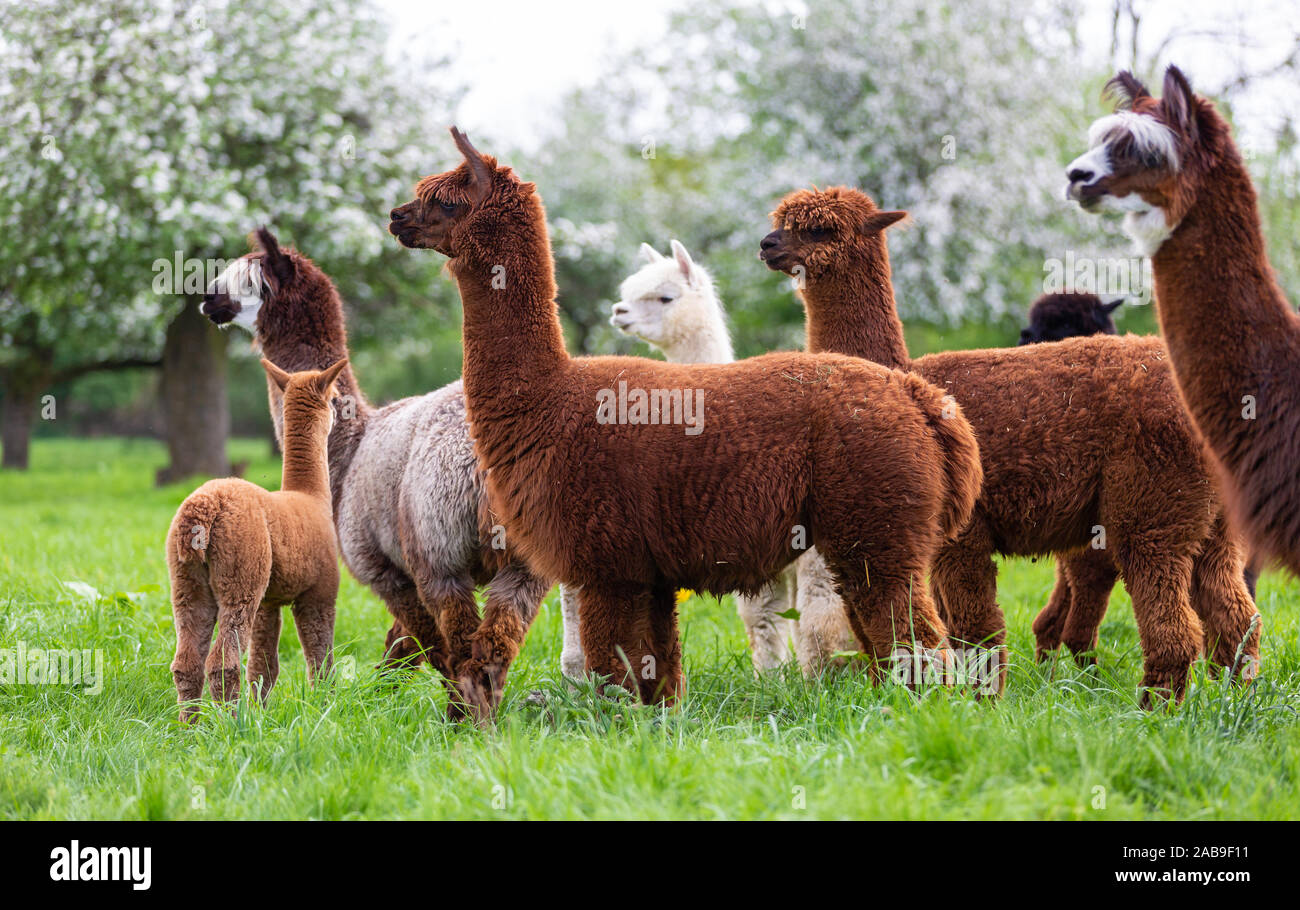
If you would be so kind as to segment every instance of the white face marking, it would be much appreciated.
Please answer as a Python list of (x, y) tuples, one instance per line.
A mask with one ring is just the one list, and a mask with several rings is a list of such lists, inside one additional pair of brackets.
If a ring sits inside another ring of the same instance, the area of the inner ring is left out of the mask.
[(233, 300), (240, 304), (240, 312), (234, 316), (233, 322), (242, 326), (250, 332), (255, 332), (256, 318), (263, 301), (264, 286), (260, 261), (242, 257), (233, 262), (209, 284), (208, 293), (224, 292)]
[[(1067, 165), (1067, 175), (1081, 172), (1087, 175), (1071, 183), (1067, 189), (1067, 198), (1075, 198), (1074, 191), (1079, 188), (1090, 186), (1113, 173), (1110, 149), (1119, 133), (1130, 135), (1138, 154), (1158, 156), (1175, 172), (1179, 166), (1177, 139), (1170, 129), (1153, 118), (1130, 111), (1123, 111), (1097, 119), (1089, 129), (1089, 150)], [(1143, 255), (1152, 256), (1177, 225), (1168, 225), (1164, 210), (1147, 202), (1136, 192), (1120, 197), (1107, 193), (1097, 198), (1096, 210), (1124, 214), (1123, 229)]]

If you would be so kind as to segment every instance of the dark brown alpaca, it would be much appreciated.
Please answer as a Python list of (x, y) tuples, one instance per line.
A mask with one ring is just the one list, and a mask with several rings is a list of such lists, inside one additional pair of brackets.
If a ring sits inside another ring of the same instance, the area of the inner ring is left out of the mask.
[[(286, 373), (264, 358), (262, 364), (284, 398), (285, 439), (281, 489), (273, 493), (238, 478), (212, 480), (202, 485), (181, 504), (168, 531), (166, 549), (178, 646), (171, 666), (184, 721), (194, 720), (206, 675), (213, 698), (228, 701), (238, 697), (241, 653), (249, 651), (248, 680), (263, 700), (275, 683), (279, 671), (278, 652), (282, 606), (290, 605), (312, 681), (330, 668), (338, 582), (338, 548), (332, 520), (326, 442), (333, 420), (331, 405), (336, 377), (347, 365), (342, 359), (323, 371)], [(214, 626), (219, 626), (215, 648), (211, 648)]]
[(1208, 100), (1194, 95), (1182, 71), (1172, 66), (1167, 69), (1160, 100), (1128, 72), (1121, 72), (1108, 86), (1118, 98), (1118, 112), (1096, 122), (1090, 131), (1090, 151), (1068, 166), (1069, 196), (1088, 211), (1124, 211), (1126, 231), (1153, 260), (1157, 312), (1182, 397), (1220, 466), (1233, 518), (1261, 555), (1278, 560), (1300, 574), (1300, 319), (1287, 301), (1270, 266), (1261, 229), (1255, 190), (1226, 123)]
[[(809, 349), (839, 351), (916, 372), (948, 390), (963, 406), (980, 442), (986, 483), (971, 523), (959, 539), (942, 547), (933, 567), (932, 585), (953, 642), (1001, 645), (1006, 632), (996, 596), (994, 553), (1022, 555), (1067, 554), (1067, 576), (1075, 560), (1083, 560), (1079, 577), (1071, 578), (1072, 609), (1089, 622), (1114, 581), (1088, 577), (1104, 561), (1082, 551), (1102, 535), (1133, 599), (1144, 652), (1144, 705), (1153, 690), (1182, 696), (1190, 665), (1209, 639), (1214, 660), (1230, 665), (1237, 645), (1245, 639), (1256, 611), (1241, 581), (1240, 558), (1229, 539), (1211, 534), (1218, 505), (1200, 443), (1181, 408), (1159, 339), (1101, 336), (1007, 349), (947, 352), (911, 360), (894, 303), (884, 229), (906, 214), (879, 210), (865, 194), (845, 187), (822, 191), (795, 191), (772, 213), (775, 230), (762, 241), (760, 254), (770, 267), (802, 276)], [(1208, 539), (1225, 550), (1211, 559), (1197, 559)], [(1255, 633), (1246, 650), (1253, 659), (1259, 644)]]
[[(473, 149), (464, 135), (452, 129), (464, 161), (454, 170), (421, 180), (414, 200), (393, 210), (390, 231), (406, 246), (445, 253), (464, 304), (464, 380), (471, 430), (493, 504), (512, 539), (538, 573), (570, 584), (578, 596), (587, 669), (638, 690), (643, 700), (675, 700), (683, 687), (674, 590), (756, 592), (801, 553), (792, 545), (798, 528), (805, 529), (836, 575), (855, 632), (867, 651), (883, 662), (899, 647), (944, 648), (945, 632), (924, 585), (924, 576), (941, 541), (961, 529), (978, 492), (980, 473), (972, 432), (959, 410), (918, 377), (835, 355), (774, 354), (726, 365), (676, 364), (630, 357), (569, 357), (561, 334), (545, 213), (534, 186)], [(654, 422), (642, 404), (652, 396), (659, 404)]]
[(1105, 304), (1096, 294), (1072, 292), (1043, 293), (1031, 306), (1028, 315), (1029, 324), (1020, 332), (1019, 345), (1059, 341), (1073, 337), (1085, 337), (1095, 334), (1117, 334), (1111, 314), (1123, 304), (1122, 298)]
[[(339, 375), (338, 419), (329, 437), (331, 496), (342, 555), (351, 572), (383, 600), (396, 620), (387, 637), (385, 667), (425, 657), (444, 677), (450, 690), (449, 715), (460, 718), (471, 708), (480, 720), (486, 719), (500, 699), (508, 670), (550, 584), (532, 574), (493, 531), (483, 481), (473, 458), (460, 382), (378, 408), (369, 404), (348, 367)], [(268, 229), (257, 230), (258, 249), (232, 263), (205, 295), (203, 310), (218, 325), (234, 321), (252, 331), (267, 357), (289, 369), (312, 369), (347, 355), (348, 346), (342, 303), (332, 282), (310, 259), (294, 249), (282, 249)], [(283, 438), (280, 389), (269, 381), (268, 394), (278, 437)], [(483, 618), (479, 618), (474, 588), (481, 583), (489, 585)]]
[[(1058, 560), (1056, 566), (1056, 584), (1049, 602), (1034, 621), (1039, 658), (1065, 643), (1078, 658), (1095, 648), (1100, 623), (1104, 616), (1110, 590), (1118, 574), (1107, 551), (1088, 549), (1070, 560), (1077, 585), (1086, 593), (1072, 616), (1067, 616), (1072, 601), (1070, 575), (1065, 560)], [(1057, 292), (1043, 294), (1031, 305), (1028, 316), (1029, 325), (1021, 332), (1019, 344), (1043, 343), (1096, 334), (1117, 334), (1111, 315), (1123, 303), (1122, 299), (1108, 304), (1092, 293)], [(1259, 566), (1249, 560), (1243, 571), (1243, 579), (1251, 598), (1255, 600)], [(1215, 527), (1214, 534), (1227, 534), (1227, 528)]]

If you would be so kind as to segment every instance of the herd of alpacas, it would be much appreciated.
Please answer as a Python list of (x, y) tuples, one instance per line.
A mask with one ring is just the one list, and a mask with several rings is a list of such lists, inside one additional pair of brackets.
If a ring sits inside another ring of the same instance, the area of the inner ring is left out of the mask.
[[(795, 659), (811, 679), (860, 651), (871, 679), (1004, 690), (1006, 624), (997, 602), (995, 554), (1056, 557), (1056, 586), (1033, 626), (1039, 658), (1064, 645), (1081, 661), (1091, 660), (1113, 583), (1122, 577), (1132, 600), (1143, 652), (1142, 705), (1182, 698), (1195, 659), (1249, 681), (1258, 673), (1260, 625), (1253, 578), (1269, 562), (1300, 572), (1300, 326), (1268, 264), (1253, 187), (1223, 117), (1171, 66), (1158, 99), (1125, 71), (1107, 86), (1118, 108), (1092, 125), (1088, 150), (1067, 167), (1067, 196), (1087, 212), (1122, 211), (1125, 230), (1152, 259), (1161, 338), (1116, 334), (1109, 304), (1088, 293), (1044, 295), (1016, 347), (909, 356), (896, 308), (885, 232), (907, 213), (883, 210), (858, 189), (795, 190), (779, 202), (758, 253), (767, 268), (793, 276), (806, 313), (807, 349), (735, 361), (723, 307), (709, 273), (675, 240), (668, 257), (643, 243), (640, 268), (623, 283), (610, 322), (666, 357), (569, 356), (562, 336), (545, 214), (537, 189), (451, 131), (462, 162), (417, 184), (414, 199), (392, 209), (389, 230), (404, 247), (441, 252), (463, 301), (464, 378), (426, 395), (372, 406), (349, 365), (344, 309), (332, 281), (308, 258), (259, 228), (253, 248), (210, 285), (201, 309), (214, 323), (247, 328), (264, 356), (271, 414), (285, 460), (278, 493), (233, 478), (207, 482), (181, 504), (166, 540), (178, 648), (172, 666), (183, 720), (194, 720), (205, 680), (219, 702), (237, 697), (244, 654), (249, 687), (264, 700), (276, 680), (281, 607), (290, 605), (313, 681), (330, 670), (339, 558), (392, 612), (381, 669), (430, 664), (445, 680), (451, 716), (488, 722), (543, 597), (558, 582), (564, 627), (561, 670), (670, 704), (685, 691), (677, 618), (679, 588), (735, 596), (757, 672)], [(474, 593), (487, 585), (481, 617)]]

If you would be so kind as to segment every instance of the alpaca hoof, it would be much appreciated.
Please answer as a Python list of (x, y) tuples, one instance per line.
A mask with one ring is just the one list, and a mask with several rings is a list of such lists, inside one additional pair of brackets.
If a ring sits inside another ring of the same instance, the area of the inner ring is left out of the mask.
[(179, 716), (180, 723), (187, 725), (193, 725), (198, 722), (200, 712), (197, 705), (185, 705), (180, 709)]
[(1151, 710), (1159, 706), (1181, 703), (1185, 694), (1189, 666), (1182, 666), (1176, 669), (1160, 670), (1147, 669), (1139, 687), (1141, 693), (1140, 706), (1143, 710)]
[(507, 667), (498, 663), (486, 663), (476, 658), (472, 658), (461, 665), (457, 678), (457, 685), (464, 703), (469, 706), (478, 722), (484, 723), (490, 720), (496, 705), (500, 702), (503, 692)]

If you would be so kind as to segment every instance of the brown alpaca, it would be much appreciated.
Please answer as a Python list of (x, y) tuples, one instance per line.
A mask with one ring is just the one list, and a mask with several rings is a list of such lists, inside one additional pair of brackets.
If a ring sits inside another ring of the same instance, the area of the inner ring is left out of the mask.
[(924, 585), (924, 576), (940, 543), (963, 527), (980, 486), (979, 458), (969, 426), (955, 406), (919, 377), (836, 355), (774, 354), (725, 365), (675, 364), (630, 357), (569, 357), (562, 338), (544, 209), (533, 185), (474, 150), (462, 133), (452, 130), (464, 160), (455, 170), (421, 180), (414, 200), (393, 210), (390, 230), (406, 247), (435, 249), (447, 256), (464, 305), (464, 389), (478, 458), (487, 471), (490, 499), (514, 542), (539, 574), (561, 579), (578, 594), (586, 669), (638, 690), (642, 700), (674, 701), (683, 687), (674, 590), (755, 593), (800, 554), (793, 544), (803, 528), (836, 575), (854, 630), (866, 651), (884, 662), (898, 646), (945, 647), (945, 632)]
[[(1066, 554), (1066, 576), (1078, 560), (1080, 572), (1071, 578), (1072, 608), (1086, 624), (1104, 603), (1116, 570), (1086, 550), (1100, 534), (1132, 597), (1144, 651), (1143, 704), (1150, 704), (1153, 690), (1182, 697), (1190, 665), (1208, 639), (1214, 659), (1230, 666), (1237, 646), (1246, 638), (1256, 610), (1241, 580), (1240, 557), (1230, 539), (1213, 532), (1219, 507), (1199, 440), (1180, 407), (1163, 347), (1156, 338), (1099, 336), (1007, 349), (947, 352), (911, 360), (895, 308), (884, 231), (906, 213), (880, 211), (864, 193), (846, 188), (790, 193), (773, 214), (775, 229), (762, 241), (760, 255), (771, 268), (802, 275), (809, 349), (839, 351), (916, 372), (949, 390), (962, 405), (979, 438), (986, 483), (970, 525), (959, 539), (943, 547), (934, 564), (932, 585), (953, 642), (1001, 646), (1006, 632), (996, 597), (994, 553), (1021, 555)], [(1246, 653), (1257, 655), (1257, 633), (1251, 636)], [(1213, 542), (1213, 558), (1196, 558)]]
[[(386, 642), (384, 668), (425, 659), (442, 674), (449, 690), (448, 715), (486, 720), (500, 700), (510, 666), (551, 582), (534, 576), (493, 529), (496, 523), (487, 510), (485, 485), (474, 459), (459, 380), (432, 392), (376, 407), (367, 402), (349, 365), (338, 376), (337, 422), (330, 434), (328, 450), (333, 509), (342, 557), (353, 575), (383, 600), (395, 619)], [(291, 370), (316, 369), (348, 354), (343, 304), (330, 278), (300, 251), (281, 247), (268, 229), (256, 231), (258, 249), (233, 262), (210, 286), (202, 310), (217, 324), (239, 324), (252, 331), (266, 356)], [(283, 436), (280, 389), (268, 380), (270, 408), (279, 438)], [(475, 597), (475, 585), (489, 585), (481, 621)]]
[(1159, 100), (1128, 72), (1121, 72), (1108, 86), (1119, 99), (1118, 112), (1096, 122), (1090, 131), (1090, 151), (1068, 165), (1068, 195), (1088, 211), (1125, 212), (1124, 229), (1152, 259), (1157, 313), (1183, 399), (1219, 464), (1235, 527), (1240, 527), (1262, 556), (1280, 561), (1300, 574), (1300, 320), (1279, 286), (1267, 257), (1254, 187), (1226, 123), (1208, 100), (1194, 95), (1182, 71), (1168, 67)]
[[(1064, 643), (1080, 660), (1090, 660), (1085, 655), (1095, 647), (1099, 628), (1117, 572), (1107, 551), (1088, 549), (1070, 560), (1076, 584), (1087, 592), (1071, 616), (1071, 583), (1065, 560), (1056, 562), (1056, 584), (1051, 598), (1034, 623), (1039, 659)], [(1029, 324), (1021, 333), (1019, 344), (1050, 342), (1102, 333), (1114, 335), (1116, 330), (1111, 314), (1123, 304), (1122, 299), (1104, 304), (1096, 294), (1069, 292), (1044, 293), (1031, 305), (1028, 315)], [(1243, 569), (1243, 579), (1251, 598), (1255, 600), (1259, 566), (1252, 558)], [(1215, 529), (1214, 534), (1228, 533), (1225, 527)]]
[[(248, 681), (263, 700), (279, 676), (278, 651), (282, 606), (290, 605), (312, 681), (330, 670), (336, 599), (339, 582), (338, 551), (331, 511), (326, 442), (333, 420), (334, 381), (347, 363), (342, 359), (325, 370), (288, 374), (263, 358), (262, 365), (284, 394), (285, 442), (281, 489), (274, 493), (235, 477), (205, 482), (181, 504), (169, 529), (166, 548), (177, 642), (176, 655), (171, 665), (183, 721), (194, 720), (206, 673), (213, 698), (230, 701), (238, 696), (241, 655), (249, 652)], [(214, 626), (219, 626), (215, 648), (210, 648)]]

